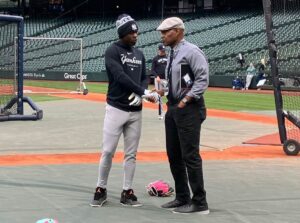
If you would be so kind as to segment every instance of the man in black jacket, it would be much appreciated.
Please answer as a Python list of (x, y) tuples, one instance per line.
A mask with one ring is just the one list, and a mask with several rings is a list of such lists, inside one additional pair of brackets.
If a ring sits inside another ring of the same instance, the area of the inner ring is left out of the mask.
[(100, 160), (98, 181), (93, 200), (90, 205), (94, 207), (100, 207), (106, 202), (107, 198), (107, 190), (106, 190), (108, 178), (112, 163), (112, 159), (117, 147), (119, 139), (122, 133), (124, 137), (124, 169), (123, 190), (121, 194), (120, 204), (124, 205), (137, 206), (143, 205), (137, 199), (132, 188), (132, 184), (136, 165), (136, 155), (140, 137), (141, 130), (142, 108), (142, 97), (153, 102), (157, 102), (159, 97), (157, 93), (147, 90), (147, 83), (145, 63), (145, 59), (143, 53), (134, 47), (137, 41), (138, 31), (138, 27), (134, 19), (127, 14), (123, 14), (118, 17), (116, 24), (118, 33), (120, 40), (109, 46), (105, 53), (105, 65), (109, 81), (106, 110), (103, 129), (103, 142), (102, 155)]
[[(166, 79), (165, 75), (165, 71), (167, 63), (167, 58), (166, 49), (164, 45), (163, 44), (159, 44), (158, 49), (158, 55), (155, 56), (152, 61), (151, 76), (155, 77), (154, 78), (154, 84), (156, 89), (159, 89), (159, 86), (161, 86), (161, 81)], [(161, 98), (159, 99), (158, 110), (158, 117), (161, 121), (163, 118), (163, 104)]]
[(162, 44), (161, 43), (158, 47), (158, 55), (157, 55), (153, 58), (152, 63), (151, 73), (154, 77), (155, 78), (159, 77), (161, 79), (165, 79), (165, 71), (167, 63), (167, 56), (165, 46)]

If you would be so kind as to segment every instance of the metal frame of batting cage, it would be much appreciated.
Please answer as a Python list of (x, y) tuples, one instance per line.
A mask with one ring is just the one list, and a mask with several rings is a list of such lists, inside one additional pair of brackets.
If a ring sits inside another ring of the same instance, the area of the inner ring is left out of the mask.
[[(67, 38), (47, 37), (28, 37), (24, 36), (23, 38), (24, 42), (31, 40), (32, 41), (36, 40), (37, 41), (41, 40), (60, 41), (78, 41), (80, 46), (80, 59), (79, 76), (80, 76), (79, 80), (79, 84), (78, 88), (73, 90), (73, 91), (68, 92), (64, 91), (58, 92), (60, 91), (50, 92), (48, 91), (44, 92), (40, 91), (35, 93), (41, 94), (45, 93), (50, 94), (48, 93), (53, 93), (57, 94), (61, 93), (65, 94), (66, 93), (80, 94), (87, 95), (88, 93), (88, 89), (84, 81), (83, 74), (83, 39), (81, 38)], [(23, 55), (26, 57), (26, 46), (25, 44), (24, 47)], [(57, 46), (61, 43), (56, 43), (51, 46)], [(26, 58), (23, 61), (26, 62)], [(25, 70), (26, 72), (26, 68), (25, 66)]]
[[(18, 46), (16, 50), (18, 55), (17, 64), (17, 71), (15, 74), (17, 77), (17, 88), (16, 97), (12, 98), (4, 107), (0, 108), (3, 111), (8, 110), (16, 104), (17, 106), (17, 114), (12, 114), (8, 113), (4, 115), (0, 115), (0, 121), (21, 120), (39, 120), (43, 118), (43, 111), (37, 107), (31, 99), (27, 97), (23, 96), (23, 48), (24, 26), (24, 22), (23, 17), (18, 16), (0, 15), (0, 21), (5, 21), (10, 22), (17, 23), (18, 31), (18, 42), (17, 46)], [(24, 104), (26, 101), (29, 105), (35, 112), (31, 115), (24, 115)]]
[(272, 13), (271, 6), (271, 0), (262, 0), (263, 2), (264, 15), (265, 21), (267, 38), (269, 53), (271, 67), (271, 71), (273, 82), (275, 102), (276, 112), (279, 131), (280, 140), (283, 145), (284, 152), (288, 155), (297, 155), (300, 150), (300, 142), (296, 140), (287, 138), (287, 133), (285, 119), (286, 119), (292, 123), (300, 129), (300, 120), (288, 111), (283, 111), (283, 101), (281, 87), (279, 78), (278, 67), (277, 54), (278, 52), (275, 40), (273, 29)]

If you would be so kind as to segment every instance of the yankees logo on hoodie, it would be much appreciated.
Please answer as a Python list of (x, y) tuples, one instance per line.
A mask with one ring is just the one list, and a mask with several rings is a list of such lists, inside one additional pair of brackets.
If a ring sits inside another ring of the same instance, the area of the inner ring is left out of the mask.
[(109, 87), (107, 97), (107, 103), (122, 110), (127, 111), (139, 111), (142, 109), (142, 105), (140, 106), (129, 106), (129, 102), (128, 97), (133, 92), (141, 96), (144, 92), (144, 89), (147, 89), (147, 82), (145, 60), (143, 53), (139, 50), (134, 47), (126, 45), (120, 41), (114, 43), (106, 50), (105, 55), (105, 64), (108, 77), (109, 81)]

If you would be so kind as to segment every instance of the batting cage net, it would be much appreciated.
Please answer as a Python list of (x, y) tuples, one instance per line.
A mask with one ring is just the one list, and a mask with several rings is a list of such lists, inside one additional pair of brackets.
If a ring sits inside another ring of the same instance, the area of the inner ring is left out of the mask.
[(300, 149), (300, 67), (300, 13), (300, 0), (263, 0), (266, 26), (268, 41), (272, 78), (274, 89), (276, 108), (280, 137), (281, 141), (284, 145), (284, 151), (289, 155), (297, 155)]
[(15, 59), (16, 51), (16, 46), (14, 40), (18, 35), (18, 23), (13, 21), (1, 20), (0, 18), (0, 78), (0, 115), (4, 115), (6, 113), (17, 114), (17, 108), (16, 104), (9, 109), (5, 110), (3, 109), (6, 104), (14, 98), (17, 86), (17, 82), (16, 75), (14, 75), (18, 73), (18, 68), (15, 62), (19, 59), (18, 56)]
[[(31, 99), (23, 96), (23, 37), (24, 27), (23, 18), (18, 16), (14, 16), (0, 15), (0, 121), (17, 120), (35, 120), (42, 119), (43, 114), (41, 110), (35, 105)], [(35, 112), (29, 115), (24, 115), (24, 102), (28, 103), (28, 104)]]
[(35, 86), (45, 86), (45, 84), (39, 84), (38, 81), (48, 80), (46, 81), (60, 81), (65, 83), (51, 84), (53, 93), (80, 93), (87, 94), (87, 89), (84, 80), (86, 79), (82, 72), (83, 68), (83, 47), (82, 39), (78, 38), (58, 38), (36, 37), (24, 37), (24, 81), (26, 88), (26, 93), (48, 93), (52, 90)]

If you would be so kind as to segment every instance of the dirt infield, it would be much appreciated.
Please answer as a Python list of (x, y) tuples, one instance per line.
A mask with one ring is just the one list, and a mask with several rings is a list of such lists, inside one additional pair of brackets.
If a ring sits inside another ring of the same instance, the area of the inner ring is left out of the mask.
[[(99, 153), (81, 153), (79, 154), (32, 154), (30, 155), (26, 154), (10, 155), (0, 156), (0, 166), (21, 166), (34, 165), (57, 164), (95, 164), (99, 162)], [(281, 147), (277, 146), (256, 146), (240, 147), (236, 146), (223, 151), (205, 151), (201, 152), (201, 155), (204, 160), (244, 160), (259, 159), (282, 158), (287, 158), (287, 156), (283, 154)], [(138, 162), (162, 162), (167, 161), (167, 156), (165, 152), (138, 152), (137, 159)], [(113, 161), (118, 163), (123, 162), (124, 153), (120, 152), (117, 152), (114, 157)]]

